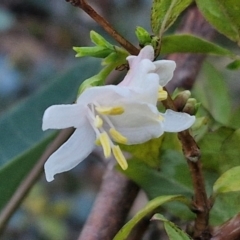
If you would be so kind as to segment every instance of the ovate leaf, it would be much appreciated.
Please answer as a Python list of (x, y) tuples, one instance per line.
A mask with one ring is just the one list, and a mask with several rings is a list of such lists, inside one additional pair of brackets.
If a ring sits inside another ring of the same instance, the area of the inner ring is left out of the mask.
[(219, 122), (222, 124), (227, 125), (230, 119), (231, 115), (231, 102), (227, 84), (226, 85), (226, 81), (220, 73), (210, 64), (205, 62), (203, 66), (203, 75), (201, 76), (201, 80), (196, 83), (193, 91), (195, 96), (209, 112), (217, 122)]
[(31, 170), (38, 160), (47, 146), (53, 139), (56, 134), (54, 134), (49, 137), (43, 140), (39, 143), (31, 148), (30, 150), (17, 157), (0, 169), (0, 190), (1, 194), (0, 201), (0, 211), (2, 210), (7, 203), (19, 185), (19, 183), (23, 180), (27, 173)]
[(234, 61), (228, 64), (227, 67), (229, 70), (236, 70), (240, 69), (240, 60), (234, 60)]
[(192, 0), (154, 0), (153, 2), (151, 16), (151, 24), (152, 30), (155, 35), (159, 35), (159, 31), (160, 32), (160, 36), (174, 23), (177, 18), (181, 13), (184, 10), (191, 4)]
[(199, 8), (203, 15), (209, 23), (213, 25), (218, 31), (239, 44), (240, 44), (240, 1), (232, 0), (210, 0), (212, 1), (206, 0), (196, 0), (196, 2)]
[(177, 35), (171, 35), (163, 37), (162, 42), (161, 53), (163, 54), (180, 53), (198, 53), (216, 55), (231, 57), (234, 57), (234, 54), (230, 51), (218, 45), (196, 36), (188, 34), (181, 34)]
[(240, 166), (239, 166), (232, 168), (227, 171), (220, 176), (215, 183), (213, 187), (213, 190), (214, 194), (225, 193), (229, 192), (240, 191)]
[(5, 204), (34, 165), (44, 149), (51, 139), (53, 133), (50, 131), (43, 132), (41, 127), (42, 125), (42, 117), (45, 109), (51, 105), (56, 104), (73, 103), (76, 98), (79, 85), (88, 77), (94, 74), (98, 69), (98, 63), (93, 61), (86, 60), (67, 71), (60, 73), (54, 78), (52, 78), (50, 83), (32, 96), (21, 102), (4, 114), (0, 119), (0, 191), (0, 211), (4, 206)]
[(136, 224), (146, 216), (150, 214), (153, 214), (156, 209), (163, 204), (168, 202), (175, 201), (180, 201), (184, 203), (189, 201), (184, 196), (178, 195), (173, 195), (169, 196), (161, 196), (156, 198), (152, 200), (141, 210), (126, 224), (123, 227), (117, 234), (114, 238), (113, 240), (123, 240), (127, 239), (127, 238)]
[(169, 240), (191, 240), (191, 239), (186, 232), (185, 232), (177, 226), (172, 222), (167, 219), (162, 215), (158, 213), (152, 217), (152, 220), (159, 220), (164, 222), (164, 227), (166, 231), (169, 238)]

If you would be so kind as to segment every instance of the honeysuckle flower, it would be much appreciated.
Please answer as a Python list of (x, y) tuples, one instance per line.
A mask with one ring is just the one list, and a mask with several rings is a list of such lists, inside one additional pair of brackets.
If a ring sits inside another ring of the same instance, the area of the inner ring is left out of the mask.
[[(150, 47), (145, 47), (137, 57), (130, 56), (128, 59), (130, 66), (130, 71), (124, 79), (122, 83), (116, 86), (111, 85), (99, 87), (94, 87), (86, 89), (78, 98), (75, 104), (61, 105), (52, 105), (44, 112), (42, 130), (51, 129), (62, 129), (70, 127), (77, 128), (68, 141), (49, 157), (44, 167), (47, 181), (52, 181), (55, 174), (67, 171), (73, 168), (86, 158), (92, 151), (96, 144), (101, 146), (105, 157), (108, 158), (112, 153), (120, 166), (124, 169), (128, 167), (127, 162), (118, 144), (139, 144), (160, 136), (165, 132), (177, 132), (182, 131), (190, 127), (196, 118), (185, 113), (180, 113), (168, 110), (164, 113), (159, 113), (156, 104), (159, 99), (159, 85), (168, 81), (172, 74), (173, 70), (167, 67), (166, 74), (164, 68), (161, 74), (158, 71), (160, 64), (150, 60), (152, 56), (149, 56), (152, 51)], [(160, 75), (162, 76), (160, 81)]]

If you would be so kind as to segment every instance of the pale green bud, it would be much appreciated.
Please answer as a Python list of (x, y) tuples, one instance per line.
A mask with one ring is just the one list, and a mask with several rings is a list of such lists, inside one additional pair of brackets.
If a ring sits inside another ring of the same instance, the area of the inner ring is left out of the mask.
[(186, 91), (183, 91), (177, 94), (173, 101), (178, 111), (182, 111), (187, 102), (191, 95), (191, 92), (188, 90), (184, 90)]
[(140, 46), (143, 47), (146, 45), (152, 44), (151, 43), (152, 40), (150, 35), (144, 28), (140, 27), (137, 27), (135, 33), (138, 39), (139, 43)]
[(197, 112), (200, 105), (201, 104), (196, 102), (198, 101), (194, 98), (189, 98), (187, 101), (187, 102), (183, 109), (183, 112), (187, 113), (191, 115), (195, 115)]

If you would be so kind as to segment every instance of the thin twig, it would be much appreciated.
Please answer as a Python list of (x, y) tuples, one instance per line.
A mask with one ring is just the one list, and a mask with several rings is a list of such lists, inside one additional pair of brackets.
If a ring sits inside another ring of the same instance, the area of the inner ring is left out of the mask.
[(93, 19), (100, 25), (102, 26), (107, 33), (111, 36), (123, 47), (131, 54), (133, 55), (137, 55), (139, 53), (139, 49), (137, 48), (128, 41), (123, 37), (122, 38), (121, 34), (116, 31), (104, 18), (100, 15), (88, 4), (83, 0), (65, 0), (73, 5), (80, 8), (84, 11)]
[(74, 130), (73, 128), (67, 128), (69, 129), (62, 130), (49, 146), (44, 152), (37, 162), (37, 163), (22, 182), (6, 206), (2, 211), (0, 215), (0, 234), (3, 232), (10, 218), (15, 211), (19, 206), (24, 198), (32, 187), (34, 185), (41, 175), (43, 171), (43, 166), (46, 161), (50, 155), (54, 152), (70, 137)]
[(220, 226), (214, 228), (212, 233), (213, 237), (212, 236), (211, 240), (239, 240), (240, 238), (240, 213), (239, 213), (231, 219), (226, 222)]
[(84, 227), (78, 240), (112, 240), (113, 238), (122, 226), (126, 218), (134, 200), (136, 198), (139, 188), (136, 184), (128, 179), (123, 175), (121, 173), (114, 170), (107, 170), (104, 176), (100, 191), (95, 202), (94, 206), (88, 219)]
[[(182, 144), (183, 149), (190, 171), (193, 183), (194, 191), (193, 206), (193, 210), (196, 214), (196, 217), (194, 229), (194, 235), (195, 239), (210, 239), (211, 236), (208, 224), (209, 218), (209, 212), (211, 208), (211, 203), (208, 202), (200, 159), (200, 151), (195, 141), (189, 133), (189, 131), (185, 131), (178, 134), (180, 140)], [(191, 89), (196, 79), (196, 77), (201, 68), (203, 62), (206, 56), (205, 55), (189, 54), (171, 54), (167, 58), (175, 61), (177, 65), (173, 79), (170, 82), (167, 87), (171, 92), (177, 87), (182, 87), (187, 89)], [(195, 34), (209, 40), (213, 39), (216, 33), (214, 29), (208, 24), (195, 5), (189, 8), (180, 28), (180, 32)], [(172, 100), (169, 98), (165, 104), (166, 107), (174, 109)]]

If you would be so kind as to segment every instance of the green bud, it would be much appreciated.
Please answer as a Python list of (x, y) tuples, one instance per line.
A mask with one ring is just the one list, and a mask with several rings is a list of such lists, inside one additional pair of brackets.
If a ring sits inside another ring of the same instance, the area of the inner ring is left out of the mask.
[(99, 46), (111, 49), (113, 50), (113, 45), (106, 40), (106, 39), (96, 32), (92, 30), (91, 32), (90, 30), (90, 37), (93, 43), (97, 45), (98, 46)]
[(95, 46), (93, 47), (73, 47), (73, 50), (77, 52), (76, 57), (81, 57), (88, 56), (100, 58), (104, 58), (108, 56), (108, 55), (113, 51), (109, 49), (104, 47), (99, 46)]
[(173, 101), (178, 111), (182, 111), (187, 102), (191, 95), (191, 92), (188, 90), (184, 90), (186, 91), (183, 91), (177, 94)]
[(195, 115), (197, 112), (200, 105), (201, 104), (196, 102), (198, 101), (194, 98), (189, 98), (187, 101), (187, 102), (183, 109), (183, 112), (187, 113), (191, 115)]
[(151, 44), (151, 37), (149, 33), (143, 28), (141, 27), (137, 27), (135, 33), (138, 39), (139, 43), (140, 46), (143, 47), (147, 45)]

